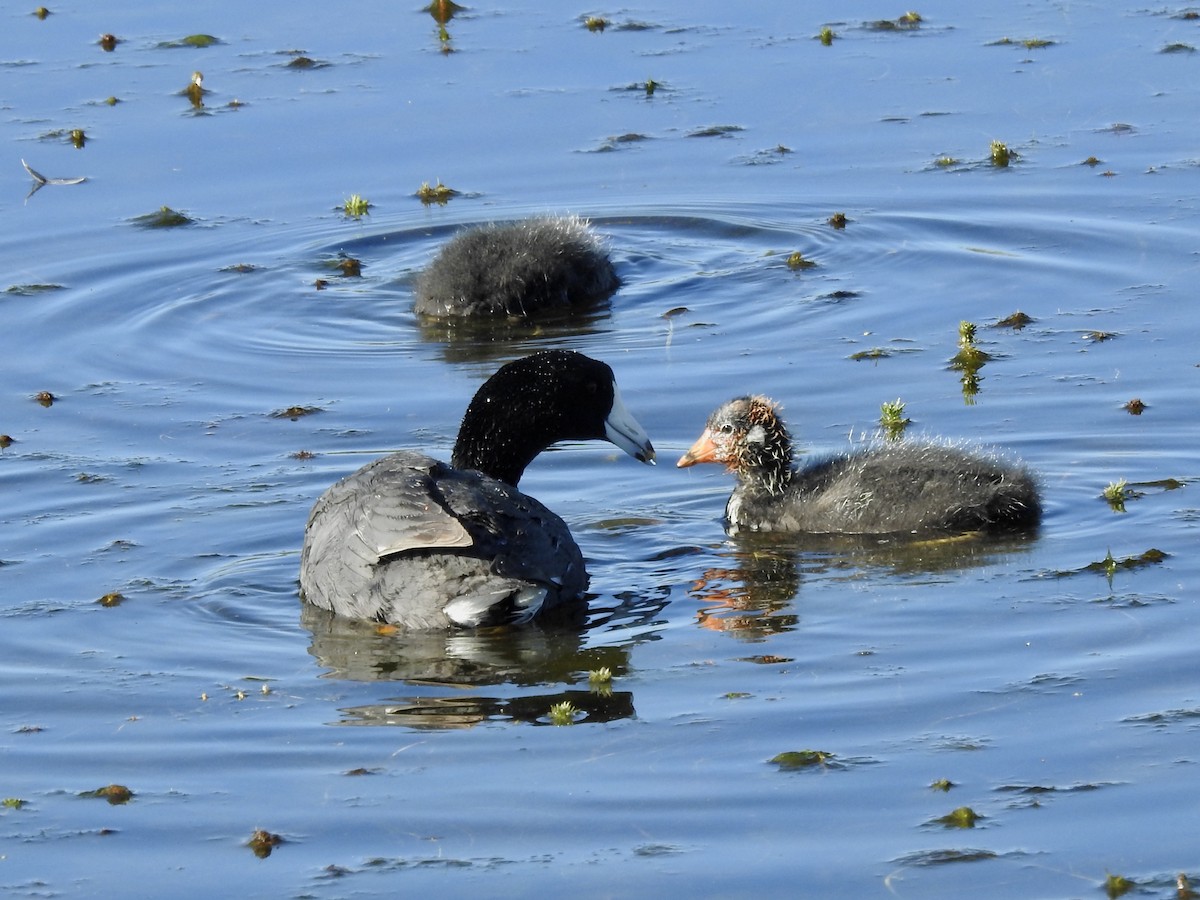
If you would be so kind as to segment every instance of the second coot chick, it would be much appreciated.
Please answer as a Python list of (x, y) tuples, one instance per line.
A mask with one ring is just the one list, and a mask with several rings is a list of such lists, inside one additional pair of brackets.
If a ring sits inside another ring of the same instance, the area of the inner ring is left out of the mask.
[(905, 441), (884, 443), (794, 468), (792, 439), (773, 402), (762, 396), (743, 396), (727, 402), (712, 413), (701, 436), (676, 464), (682, 468), (705, 462), (724, 464), (738, 479), (725, 510), (729, 530), (859, 534), (882, 534), (927, 532), (1010, 531), (1035, 528), (1041, 517), (1041, 504), (1036, 482), (1026, 469), (990, 455), (972, 453), (938, 442)]
[(526, 317), (546, 312), (561, 312), (606, 300), (619, 287), (620, 281), (599, 237), (593, 232), (586, 221), (576, 217), (547, 217), (473, 227), (462, 231), (449, 241), (416, 282), (415, 312), (431, 317), (494, 316)]

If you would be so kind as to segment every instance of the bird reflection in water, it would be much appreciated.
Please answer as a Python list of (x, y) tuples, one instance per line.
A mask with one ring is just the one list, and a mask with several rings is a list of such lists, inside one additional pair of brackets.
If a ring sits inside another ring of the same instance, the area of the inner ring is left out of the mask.
[[(575, 724), (602, 722), (634, 717), (633, 693), (613, 689), (611, 683), (589, 685), (587, 673), (607, 669), (617, 679), (630, 670), (628, 651), (625, 647), (584, 645), (585, 632), (578, 621), (555, 621), (519, 628), (500, 628), (428, 633), (383, 633), (372, 623), (345, 618), (308, 604), (302, 604), (302, 623), (313, 636), (309, 651), (327, 671), (326, 678), (360, 682), (398, 682), (419, 690), (341, 709), (340, 725), (393, 725), (436, 730), (469, 728), (486, 721), (502, 720), (546, 725), (550, 706), (568, 701), (577, 712)], [(522, 687), (563, 685), (563, 689), (530, 694), (521, 692)]]
[(794, 629), (801, 620), (794, 610), (804, 575), (860, 579), (886, 575), (929, 576), (993, 564), (1005, 558), (1029, 550), (1037, 536), (1021, 534), (995, 536), (978, 533), (933, 537), (759, 533), (744, 532), (731, 537), (720, 553), (726, 564), (706, 569), (689, 588), (689, 595), (703, 604), (696, 615), (700, 626), (730, 633), (747, 640), (760, 640), (770, 635)]
[(799, 615), (782, 611), (790, 608), (800, 584), (796, 553), (785, 545), (775, 546), (755, 535), (751, 541), (737, 541), (728, 552), (729, 565), (705, 570), (689, 589), (689, 594), (703, 604), (696, 614), (701, 627), (732, 633), (746, 640), (757, 640), (792, 629), (799, 623)]

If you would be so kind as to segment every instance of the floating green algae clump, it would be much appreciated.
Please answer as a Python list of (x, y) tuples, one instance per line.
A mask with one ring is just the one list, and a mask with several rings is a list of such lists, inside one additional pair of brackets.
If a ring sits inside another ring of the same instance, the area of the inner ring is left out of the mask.
[(353, 194), (344, 202), (343, 209), (347, 216), (357, 218), (367, 214), (371, 205), (365, 198), (358, 194)]
[(835, 758), (835, 754), (825, 751), (807, 749), (799, 751), (787, 751), (777, 755), (768, 761), (778, 766), (782, 770), (795, 770), (813, 767), (825, 767), (832, 763)]
[(222, 44), (221, 40), (213, 35), (205, 34), (192, 34), (180, 39), (158, 43), (156, 48), (163, 49), (194, 48), (201, 49)]
[(912, 420), (904, 416), (905, 404), (900, 398), (894, 401), (887, 401), (881, 404), (880, 426), (888, 440), (894, 440), (900, 438)]
[(456, 196), (458, 192), (446, 186), (439, 180), (436, 185), (431, 186), (428, 182), (424, 182), (416, 192), (416, 196), (426, 205), (432, 204), (445, 205), (452, 197)]
[(949, 828), (974, 828), (977, 821), (983, 817), (967, 806), (962, 806), (937, 819), (939, 823)]
[(130, 221), (138, 227), (149, 228), (167, 228), (188, 226), (195, 222), (192, 218), (167, 206), (162, 206), (159, 210), (134, 218)]

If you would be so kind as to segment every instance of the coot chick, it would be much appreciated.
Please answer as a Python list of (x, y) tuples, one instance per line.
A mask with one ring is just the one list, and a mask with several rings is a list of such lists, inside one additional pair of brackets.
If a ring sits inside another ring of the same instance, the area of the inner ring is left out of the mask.
[(942, 443), (909, 441), (884, 443), (794, 468), (792, 439), (773, 401), (761, 396), (742, 396), (727, 402), (712, 413), (700, 438), (678, 461), (679, 468), (705, 462), (723, 463), (738, 478), (725, 510), (728, 530), (864, 534), (884, 534), (922, 532), (1013, 531), (1036, 527), (1042, 510), (1037, 485), (1027, 469), (990, 456), (966, 452)]
[(598, 236), (579, 217), (547, 217), (472, 227), (459, 233), (446, 244), (416, 282), (415, 312), (432, 317), (487, 316), (526, 316), (590, 305), (608, 298), (619, 286), (619, 279)]
[(526, 467), (540, 451), (559, 440), (608, 440), (643, 462), (652, 463), (656, 455), (646, 433), (623, 405), (610, 367), (572, 350), (539, 352), (503, 366), (480, 387), (464, 414), (449, 466), (417, 451), (400, 451), (369, 464), (333, 485), (318, 499), (307, 522), (301, 558), (300, 583), (303, 600), (341, 615), (419, 630), (522, 623), (551, 608), (580, 599), (589, 582), (582, 555), (562, 518), (516, 488)]

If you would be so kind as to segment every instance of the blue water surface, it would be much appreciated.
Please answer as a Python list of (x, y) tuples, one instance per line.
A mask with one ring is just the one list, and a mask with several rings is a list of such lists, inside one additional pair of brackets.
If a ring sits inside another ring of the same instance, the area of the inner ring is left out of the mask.
[[(696, 897), (1089, 897), (1129, 878), (1136, 896), (1178, 897), (1177, 877), (1200, 881), (1195, 839), (1197, 680), (1197, 322), (1200, 22), (1191, 7), (1104, 3), (921, 7), (919, 23), (879, 5), (684, 2), (594, 10), (516, 1), (464, 9), (440, 27), (428, 10), (390, 5), (56, 4), (45, 19), (10, 8), (0, 44), (0, 355), (0, 432), (13, 439), (0, 453), (0, 888), (11, 897), (120, 896), (642, 896), (675, 889)], [(607, 360), (661, 455), (653, 470), (602, 444), (561, 444), (533, 463), (521, 486), (564, 516), (588, 558), (593, 595), (585, 629), (423, 636), (384, 635), (301, 608), (295, 583), (303, 524), (314, 499), (334, 480), (395, 447), (449, 455), (462, 409), (500, 363), (544, 347), (570, 347)], [(933, 434), (1022, 457), (1040, 476), (1047, 518), (1035, 537), (928, 545), (729, 539), (720, 522), (730, 476), (673, 466), (718, 402), (748, 391), (774, 396), (808, 453), (832, 452), (875, 434), (883, 401), (903, 400), (911, 435)], [(466, 335), (417, 321), (410, 306), (413, 278), (461, 225), (546, 213), (585, 215), (607, 242), (624, 284), (605, 311), (571, 323)], [(950, 365), (966, 320), (992, 358), (970, 378)], [(180, 228), (138, 224), (165, 206), (192, 219)], [(441, 182), (459, 193), (445, 204), (420, 202), (418, 187)], [(551, 726), (549, 707), (569, 699), (576, 724)], [(133, 791), (126, 804), (87, 795), (112, 783)], [(247, 845), (257, 828), (280, 838), (264, 857)], [(88, 180), (36, 187), (20, 160), (47, 176)], [(205, 49), (170, 45), (198, 32), (220, 39)], [(208, 92), (196, 106), (184, 92), (196, 70)], [(990, 161), (993, 140), (1016, 153), (1003, 169)], [(342, 210), (353, 193), (373, 204), (362, 218)], [(962, 806), (979, 816), (969, 828), (944, 820)], [(1123, 512), (1100, 494), (1124, 481)], [(785, 262), (796, 251), (818, 265), (797, 272)], [(614, 675), (608, 690), (588, 681), (603, 666)]]

